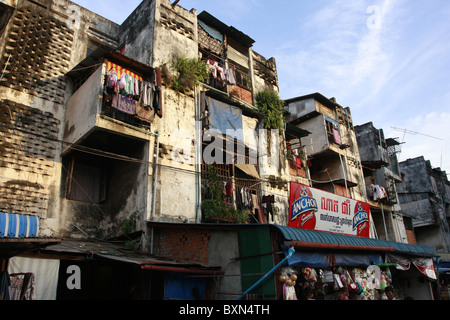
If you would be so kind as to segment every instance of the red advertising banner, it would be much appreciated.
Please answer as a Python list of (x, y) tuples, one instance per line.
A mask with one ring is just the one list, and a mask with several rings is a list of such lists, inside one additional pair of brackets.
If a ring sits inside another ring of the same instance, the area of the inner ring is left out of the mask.
[(341, 196), (321, 190), (312, 188), (302, 184), (291, 182), (290, 187), (290, 202), (289, 227), (312, 230), (329, 232), (349, 235), (369, 238), (370, 234), (370, 204)]

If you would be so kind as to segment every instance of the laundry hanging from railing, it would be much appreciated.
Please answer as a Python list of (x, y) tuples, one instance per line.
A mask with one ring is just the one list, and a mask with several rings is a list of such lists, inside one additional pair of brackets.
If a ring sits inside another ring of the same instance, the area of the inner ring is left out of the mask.
[(156, 76), (156, 71), (151, 75), (149, 80), (144, 80), (143, 76), (133, 72), (107, 60), (106, 66), (107, 70), (105, 84), (107, 94), (111, 95), (111, 107), (126, 114), (135, 116), (139, 120), (150, 123), (154, 120), (155, 116), (161, 108), (160, 96), (161, 88), (157, 85)]

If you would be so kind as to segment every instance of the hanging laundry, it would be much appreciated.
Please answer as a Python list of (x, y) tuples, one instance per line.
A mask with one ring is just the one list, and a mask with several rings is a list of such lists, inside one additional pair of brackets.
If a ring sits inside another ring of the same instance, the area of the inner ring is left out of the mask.
[(245, 206), (245, 201), (244, 188), (242, 188), (240, 189), (241, 201), (242, 205)]
[(161, 119), (162, 117), (162, 106), (161, 99), (162, 99), (161, 95), (162, 89), (160, 86), (156, 86), (155, 88), (153, 100), (153, 104), (156, 111), (156, 113)]
[(122, 112), (132, 115), (136, 115), (136, 108), (137, 102), (131, 98), (125, 96), (120, 94), (116, 94), (113, 98), (112, 103), (112, 107)]
[(233, 194), (232, 189), (233, 191), (232, 183), (228, 182), (227, 182), (225, 187), (226, 189), (226, 194), (227, 198), (232, 198)]
[(141, 99), (140, 104), (145, 107), (150, 107), (148, 108), (153, 109), (154, 97), (154, 92), (155, 88), (154, 84), (153, 84), (149, 82), (143, 82), (141, 86)]
[(297, 168), (302, 168), (302, 160), (301, 159), (296, 157), (296, 164)]
[(137, 78), (133, 78), (134, 82), (134, 96), (139, 97), (140, 95), (140, 82)]
[(245, 188), (244, 191), (244, 196), (245, 198), (244, 203), (247, 208), (249, 206), (251, 201), (249, 196), (249, 192), (248, 188)]
[(121, 91), (126, 89), (127, 82), (126, 79), (127, 74), (123, 73), (121, 77), (120, 78), (118, 85), (119, 90)]
[(375, 185), (375, 190), (373, 194), (373, 199), (374, 201), (381, 200), (385, 198), (386, 198), (386, 194), (387, 194), (384, 188), (379, 186), (380, 185)]
[(333, 128), (333, 134), (334, 142), (339, 145), (341, 144), (341, 140), (339, 132), (336, 128)]
[(214, 79), (215, 78), (216, 80), (217, 76), (217, 71), (218, 63), (215, 61), (211, 59), (207, 59), (209, 60), (207, 61), (210, 67), (210, 71)]
[(149, 123), (153, 123), (154, 120), (156, 115), (153, 109), (147, 106), (143, 106), (138, 103), (136, 105), (136, 118), (137, 118), (142, 121)]
[(217, 76), (218, 80), (223, 81), (227, 80), (226, 79), (225, 73), (223, 68), (218, 66), (216, 66), (217, 74)]
[(266, 195), (268, 196), (263, 196), (262, 199), (263, 206), (265, 207), (267, 216), (270, 215), (272, 218), (272, 222), (274, 218), (273, 205), (275, 202), (275, 196), (273, 195)]
[(126, 77), (126, 82), (125, 95), (131, 96), (129, 95), (134, 95), (134, 78), (127, 74)]
[(106, 87), (109, 88), (114, 88), (116, 87), (118, 82), (118, 77), (117, 72), (114, 68), (107, 72), (106, 81)]
[(233, 68), (229, 68), (225, 71), (226, 77), (226, 81), (231, 85), (236, 85), (236, 81), (235, 72)]

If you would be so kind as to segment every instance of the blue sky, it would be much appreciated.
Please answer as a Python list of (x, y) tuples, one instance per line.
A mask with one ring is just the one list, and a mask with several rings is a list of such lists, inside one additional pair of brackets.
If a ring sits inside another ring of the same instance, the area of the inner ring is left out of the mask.
[[(235, 0), (219, 1), (181, 0), (178, 4), (188, 10), (195, 8), (199, 13), (205, 10), (223, 22), (240, 30), (255, 40), (254, 50), (267, 58), (275, 57), (277, 63), (281, 97), (287, 99), (315, 92), (319, 92), (328, 97), (335, 97), (341, 106), (350, 107), (355, 126), (372, 121), (375, 127), (383, 129), (386, 137), (398, 138), (405, 143), (399, 156), (400, 161), (421, 156), (430, 161), (433, 167), (440, 167), (450, 174), (450, 0), (285, 0), (275, 1), (263, 0)], [(123, 1), (119, 0), (74, 0), (79, 4), (119, 24), (140, 4), (140, 0)], [(410, 134), (392, 128), (408, 129)]]

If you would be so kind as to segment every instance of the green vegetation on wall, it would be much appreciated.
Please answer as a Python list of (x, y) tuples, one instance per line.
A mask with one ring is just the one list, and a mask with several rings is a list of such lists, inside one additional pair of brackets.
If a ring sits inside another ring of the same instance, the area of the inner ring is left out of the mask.
[(183, 54), (182, 56), (174, 57), (169, 67), (166, 63), (161, 66), (163, 81), (164, 79), (165, 84), (182, 93), (186, 93), (191, 91), (199, 84), (207, 80), (209, 72), (208, 66), (203, 62), (196, 58), (186, 58)]
[(265, 114), (264, 121), (264, 128), (269, 130), (270, 129), (275, 129), (282, 130), (285, 124), (284, 117), (285, 109), (284, 111), (285, 102), (279, 98), (279, 96), (276, 92), (269, 90), (263, 90), (258, 93), (256, 97), (256, 101), (257, 107), (259, 111)]

